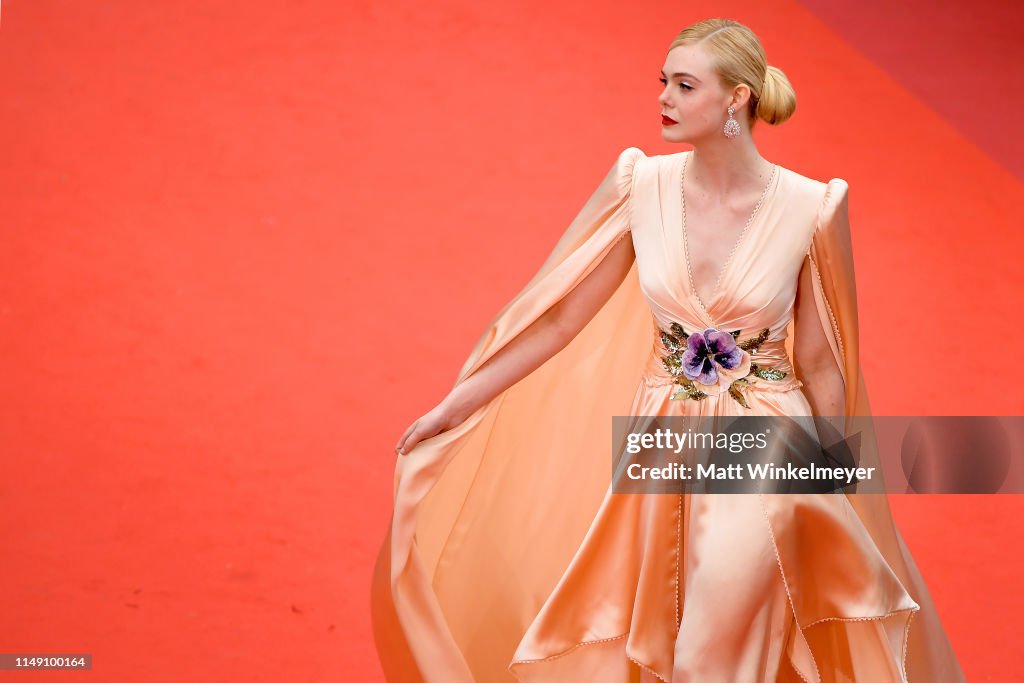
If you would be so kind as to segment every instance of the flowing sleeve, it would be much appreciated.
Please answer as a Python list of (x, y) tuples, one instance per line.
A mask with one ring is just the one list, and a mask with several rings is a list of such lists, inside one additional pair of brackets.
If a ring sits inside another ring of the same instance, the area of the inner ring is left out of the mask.
[(859, 324), (853, 250), (848, 205), (848, 184), (844, 179), (834, 178), (827, 183), (825, 194), (819, 209), (815, 228), (808, 253), (811, 267), (815, 302), (819, 318), (844, 382), (845, 392), (845, 412), (847, 417), (870, 414), (859, 361)]
[[(627, 415), (653, 341), (652, 317), (640, 290), (636, 262), (612, 296), (578, 335), (543, 365), (481, 407), (458, 427), (418, 443), (407, 455), (396, 458), (392, 517), (375, 568), (370, 597), (375, 639), (387, 680), (456, 683), (512, 680), (506, 668), (526, 630), (569, 563), (593, 519), (611, 481), (612, 415)], [(530, 281), (489, 323), (458, 374), (456, 385), (466, 379), (586, 278), (620, 239), (631, 237), (631, 205), (644, 152), (632, 146), (622, 151)]]
[[(827, 183), (806, 257), (810, 263), (816, 312), (843, 379), (845, 390), (845, 422), (841, 436), (857, 455), (857, 466), (877, 468), (868, 487), (844, 490), (846, 507), (830, 496), (802, 501), (805, 533), (812, 537), (833, 539), (830, 552), (814, 552), (813, 543), (806, 546), (779, 544), (779, 560), (792, 587), (791, 598), (801, 626), (800, 637), (790, 645), (809, 680), (820, 680), (807, 644), (818, 638), (828, 639), (830, 626), (842, 622), (855, 622), (878, 631), (858, 635), (866, 647), (878, 632), (891, 647), (895, 660), (901, 663), (900, 681), (963, 681), (964, 679), (922, 576), (893, 519), (882, 473), (882, 460), (860, 359), (859, 321), (847, 181), (835, 177)], [(784, 495), (765, 497), (770, 519), (782, 523), (795, 504)], [(800, 585), (815, 585), (819, 600), (800, 591)], [(844, 543), (857, 552), (841, 552)]]
[(460, 372), (456, 384), (464, 380), (506, 344), (538, 318), (543, 312), (573, 289), (600, 261), (609, 248), (630, 230), (631, 208), (630, 201), (634, 166), (643, 153), (636, 147), (624, 149), (595, 191), (565, 231), (540, 269), (519, 294), (512, 299), (494, 318), (481, 337)]

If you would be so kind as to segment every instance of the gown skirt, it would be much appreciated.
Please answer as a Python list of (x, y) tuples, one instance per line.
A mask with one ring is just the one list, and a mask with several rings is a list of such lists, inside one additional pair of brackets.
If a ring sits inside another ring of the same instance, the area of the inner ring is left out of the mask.
[[(759, 494), (618, 493), (612, 491), (613, 416), (804, 416), (812, 414), (803, 383), (794, 372), (796, 294), (813, 298), (814, 319), (824, 334), (843, 379), (846, 437), (854, 434), (854, 419), (871, 416), (858, 350), (858, 319), (846, 184), (841, 178), (822, 183), (781, 167), (769, 182), (763, 202), (722, 270), (721, 289), (706, 310), (687, 283), (685, 250), (679, 246), (680, 172), (688, 152), (648, 157), (635, 146), (623, 151), (536, 274), (488, 325), (456, 378), (456, 385), (471, 375), (588, 276), (620, 239), (632, 239), (637, 260), (616, 292), (566, 348), (483, 406), (459, 426), (419, 443), (395, 462), (394, 509), (374, 571), (370, 593), (375, 642), (386, 679), (393, 683), (962, 683), (965, 679), (922, 576), (896, 526), (885, 493)], [(679, 384), (664, 359), (669, 352), (663, 333), (674, 323), (691, 332), (713, 328), (737, 333), (737, 342), (756, 338), (749, 361), (784, 372), (784, 379), (755, 381), (743, 388), (744, 407), (720, 381), (699, 400), (678, 397)], [(878, 465), (873, 434), (857, 421), (862, 466)]]

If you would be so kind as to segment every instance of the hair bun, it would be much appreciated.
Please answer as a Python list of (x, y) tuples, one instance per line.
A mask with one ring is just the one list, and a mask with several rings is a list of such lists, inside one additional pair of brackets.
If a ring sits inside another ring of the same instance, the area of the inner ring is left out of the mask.
[(780, 69), (769, 64), (760, 41), (750, 28), (733, 20), (722, 18), (710, 18), (692, 25), (682, 30), (671, 43), (669, 50), (681, 45), (700, 45), (710, 56), (715, 69), (725, 88), (730, 89), (738, 85), (745, 85), (752, 91), (747, 106), (751, 129), (759, 119), (777, 126), (792, 116), (796, 107), (796, 95), (788, 79)]

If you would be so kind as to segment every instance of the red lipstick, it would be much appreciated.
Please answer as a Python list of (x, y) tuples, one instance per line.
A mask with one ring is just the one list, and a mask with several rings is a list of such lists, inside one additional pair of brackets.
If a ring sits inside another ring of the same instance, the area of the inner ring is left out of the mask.
[(662, 122), (663, 126), (667, 126), (676, 125), (678, 122), (674, 120), (663, 114), (662, 117)]

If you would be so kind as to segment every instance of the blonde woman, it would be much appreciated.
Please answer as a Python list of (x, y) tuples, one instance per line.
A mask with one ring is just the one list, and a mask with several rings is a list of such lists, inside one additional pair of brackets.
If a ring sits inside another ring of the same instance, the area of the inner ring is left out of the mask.
[(408, 428), (398, 442), (393, 519), (374, 575), (373, 612), (378, 651), (390, 682), (751, 683), (841, 681), (848, 683), (956, 683), (965, 680), (919, 572), (894, 525), (885, 495), (631, 495), (612, 492), (608, 457), (612, 415), (773, 416), (869, 416), (859, 359), (857, 306), (845, 180), (810, 179), (762, 158), (750, 135), (758, 120), (780, 125), (795, 113), (796, 95), (782, 71), (768, 63), (756, 35), (736, 21), (709, 18), (680, 32), (662, 64), (662, 139), (693, 149), (652, 157), (633, 147), (624, 150), (532, 280), (494, 319), (475, 347), (447, 398)]

